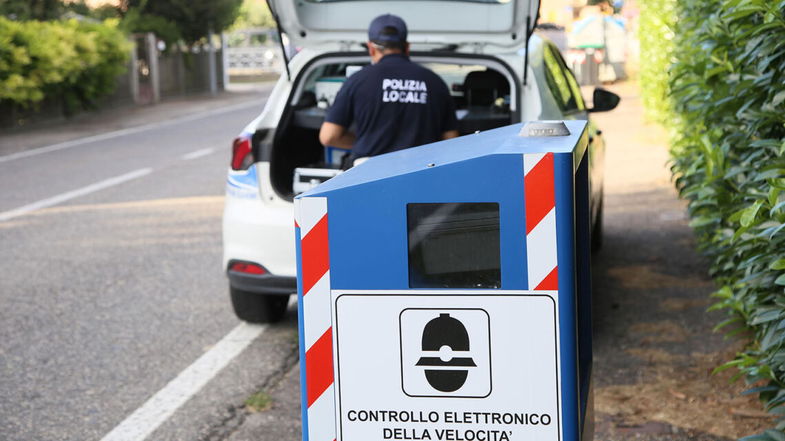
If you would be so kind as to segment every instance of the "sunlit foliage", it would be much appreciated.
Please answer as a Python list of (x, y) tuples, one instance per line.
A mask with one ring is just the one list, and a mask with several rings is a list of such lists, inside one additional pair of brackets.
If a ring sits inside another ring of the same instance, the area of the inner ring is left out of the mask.
[[(717, 326), (733, 334), (748, 331), (751, 340), (747, 349), (721, 368), (736, 367), (751, 387), (750, 393), (757, 393), (771, 413), (780, 417), (775, 428), (746, 439), (785, 441), (785, 331), (785, 43), (785, 0), (688, 0), (675, 3), (675, 10), (660, 6), (645, 9), (648, 14), (673, 15), (647, 18), (660, 25), (648, 28), (660, 34), (665, 59), (642, 57), (641, 63), (651, 62), (651, 74), (643, 88), (652, 87), (647, 103), (654, 116), (672, 130), (672, 168), (680, 194), (689, 201), (689, 213), (702, 250), (712, 259), (712, 273), (721, 288), (713, 295), (719, 300), (713, 308), (728, 311), (728, 320)], [(650, 78), (668, 72), (667, 83)], [(643, 0), (651, 6), (669, 0)]]

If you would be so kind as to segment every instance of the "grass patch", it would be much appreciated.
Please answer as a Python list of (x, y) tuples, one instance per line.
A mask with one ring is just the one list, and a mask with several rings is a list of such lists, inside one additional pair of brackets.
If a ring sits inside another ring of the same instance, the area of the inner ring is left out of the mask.
[(253, 413), (269, 410), (272, 406), (273, 401), (270, 395), (263, 391), (259, 391), (246, 399), (244, 403), (247, 410)]

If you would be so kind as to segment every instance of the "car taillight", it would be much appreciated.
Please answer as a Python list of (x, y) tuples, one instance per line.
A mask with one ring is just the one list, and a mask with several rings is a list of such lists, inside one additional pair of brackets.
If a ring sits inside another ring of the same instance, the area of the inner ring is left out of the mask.
[(257, 264), (244, 262), (235, 262), (230, 265), (230, 271), (234, 271), (249, 274), (260, 275), (268, 273), (263, 267)]
[(248, 169), (253, 162), (253, 156), (251, 150), (251, 141), (250, 137), (244, 136), (239, 136), (233, 140), (232, 152), (231, 167), (234, 170), (243, 170)]

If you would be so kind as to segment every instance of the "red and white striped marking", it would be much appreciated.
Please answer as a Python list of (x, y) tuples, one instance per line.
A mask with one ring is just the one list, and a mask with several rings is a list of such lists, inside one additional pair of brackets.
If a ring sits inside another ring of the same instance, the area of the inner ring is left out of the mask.
[(526, 221), (527, 266), (529, 290), (558, 290), (558, 270), (556, 240), (556, 217), (554, 163), (554, 153), (539, 153), (537, 154), (524, 154), (524, 182)]
[(322, 197), (295, 199), (295, 220), (300, 229), (301, 259), (301, 274), (303, 298), (303, 316), (304, 342), (306, 350), (305, 361), (308, 432), (308, 441), (333, 441), (336, 435), (335, 416), (333, 354), (333, 343), (331, 319), (328, 231), (327, 199)]

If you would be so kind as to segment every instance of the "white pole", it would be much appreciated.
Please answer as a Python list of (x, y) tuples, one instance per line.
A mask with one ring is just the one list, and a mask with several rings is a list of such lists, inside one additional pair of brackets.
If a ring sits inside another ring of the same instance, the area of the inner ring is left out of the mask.
[(147, 49), (149, 61), (150, 75), (150, 79), (153, 95), (153, 103), (156, 103), (160, 101), (160, 86), (158, 58), (159, 54), (158, 53), (156, 37), (153, 33), (147, 33), (146, 35)]

